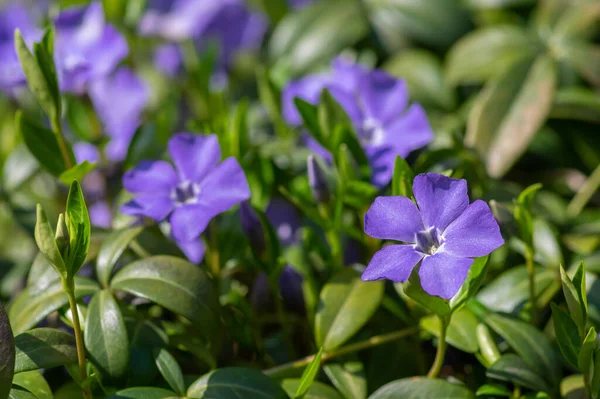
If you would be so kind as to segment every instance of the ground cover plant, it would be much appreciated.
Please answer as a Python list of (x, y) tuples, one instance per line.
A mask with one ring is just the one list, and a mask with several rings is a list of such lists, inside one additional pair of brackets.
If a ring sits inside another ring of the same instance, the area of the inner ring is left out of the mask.
[(0, 5), (0, 398), (315, 398), (322, 399), (513, 398), (598, 398), (600, 394), (600, 135), (600, 2), (596, 0), (191, 0), (7, 1)]

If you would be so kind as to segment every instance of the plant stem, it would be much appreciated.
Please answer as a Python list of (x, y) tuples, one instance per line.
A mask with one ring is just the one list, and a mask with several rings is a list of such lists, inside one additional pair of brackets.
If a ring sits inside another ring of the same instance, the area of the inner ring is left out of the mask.
[(62, 129), (60, 123), (52, 121), (51, 125), (54, 132), (56, 136), (58, 145), (64, 162), (67, 169), (71, 169), (74, 166), (70, 156), (62, 133)]
[(209, 223), (210, 235), (210, 261), (211, 271), (214, 278), (218, 280), (220, 276), (220, 258), (218, 244), (218, 227), (214, 219)]
[[(384, 344), (390, 342), (418, 333), (420, 327), (414, 326), (397, 331), (385, 334), (374, 336), (366, 340), (362, 341), (339, 348), (332, 351), (323, 353), (322, 358), (322, 362), (341, 356)], [(269, 369), (264, 371), (265, 374), (273, 378), (278, 378), (278, 376), (283, 375), (292, 370), (302, 368), (309, 364), (314, 359), (315, 355), (311, 355), (304, 358)]]
[(533, 257), (533, 252), (530, 248), (526, 248), (525, 253), (526, 267), (528, 275), (529, 281), (529, 294), (531, 321), (532, 324), (535, 324), (536, 312), (536, 301), (535, 278), (535, 271)]
[(567, 215), (571, 218), (577, 217), (584, 208), (591, 198), (597, 191), (600, 186), (600, 164), (586, 180), (570, 202), (567, 207)]
[(438, 316), (440, 321), (440, 334), (435, 358), (433, 363), (427, 375), (428, 378), (436, 378), (441, 370), (444, 360), (447, 347), (446, 338), (446, 334), (447, 330), (450, 320), (450, 316)]
[(585, 392), (585, 398), (587, 399), (591, 399), (593, 398), (592, 395), (590, 383), (590, 377), (588, 373), (584, 373), (583, 375)]
[[(87, 378), (85, 350), (79, 317), (78, 310), (76, 303), (74, 289), (74, 281), (72, 278), (63, 283), (64, 289), (68, 297), (73, 320), (73, 325), (75, 337), (80, 377), (82, 385)], [(83, 397), (87, 399), (92, 397), (91, 393), (88, 388), (82, 387), (82, 391)]]

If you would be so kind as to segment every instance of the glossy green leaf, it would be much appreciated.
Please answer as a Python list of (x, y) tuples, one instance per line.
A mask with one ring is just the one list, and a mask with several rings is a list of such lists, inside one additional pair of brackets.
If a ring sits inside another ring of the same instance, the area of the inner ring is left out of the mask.
[[(447, 343), (467, 353), (475, 353), (480, 350), (477, 338), (477, 326), (478, 322), (473, 313), (466, 309), (461, 309), (453, 314), (447, 329), (446, 338)], [(441, 324), (439, 318), (435, 315), (431, 315), (421, 318), (420, 323), (421, 328), (439, 338)]]
[(184, 377), (181, 369), (175, 358), (164, 348), (158, 349), (157, 347), (153, 352), (156, 365), (162, 376), (173, 390), (180, 396), (185, 396), (186, 390), (185, 388)]
[(96, 274), (99, 281), (104, 287), (108, 286), (112, 271), (120, 257), (132, 241), (140, 234), (143, 229), (142, 225), (136, 227), (124, 228), (111, 231), (104, 239), (98, 253), (96, 265)]
[(13, 382), (14, 385), (21, 387), (32, 393), (39, 399), (52, 399), (53, 397), (52, 391), (46, 380), (39, 371), (33, 371), (23, 372), (15, 375)]
[(108, 381), (120, 381), (127, 375), (129, 359), (129, 342), (124, 320), (118, 303), (108, 290), (103, 290), (96, 293), (89, 304), (84, 335), (84, 340), (89, 358), (100, 374), (100, 379)]
[(68, 273), (67, 268), (63, 260), (63, 256), (60, 251), (55, 240), (55, 234), (51, 226), (43, 209), (39, 203), (36, 208), (37, 212), (37, 217), (35, 229), (35, 237), (36, 243), (41, 253), (45, 255), (49, 262), (58, 274), (64, 279), (66, 279)]
[(517, 198), (517, 203), (515, 207), (514, 216), (520, 230), (521, 237), (526, 244), (528, 248), (533, 248), (534, 239), (533, 238), (534, 230), (532, 209), (534, 197), (542, 187), (541, 183), (537, 183), (527, 187), (521, 192)]
[(31, 266), (27, 280), (26, 286), (31, 293), (41, 293), (54, 283), (60, 280), (60, 276), (56, 272), (49, 262), (47, 257), (39, 251)]
[(582, 343), (577, 360), (577, 364), (581, 372), (585, 374), (591, 375), (594, 371), (594, 354), (597, 353), (598, 348), (597, 337), (597, 333), (594, 327), (591, 327), (588, 331)]
[[(416, 266), (413, 270), (407, 282), (401, 285), (403, 293), (421, 305), (430, 310), (439, 316), (444, 316), (450, 314), (452, 310), (449, 305), (449, 302), (439, 297), (427, 294), (422, 288), (418, 272), (420, 266)], [(395, 285), (397, 290), (399, 285)]]
[(477, 326), (477, 341), (479, 345), (481, 355), (488, 363), (490, 365), (496, 362), (501, 356), (495, 341), (486, 325), (480, 322)]
[(412, 169), (408, 164), (404, 158), (397, 156), (395, 162), (394, 167), (394, 171), (392, 179), (392, 195), (397, 196), (403, 196), (408, 198), (412, 198), (412, 183), (414, 179), (414, 173)]
[(89, 161), (85, 161), (80, 163), (65, 171), (60, 174), (59, 179), (63, 184), (67, 185), (71, 185), (74, 180), (80, 181), (97, 167), (97, 163), (90, 163)]
[(391, 382), (380, 388), (369, 397), (369, 399), (421, 399), (425, 398), (448, 399), (472, 399), (475, 397), (473, 393), (463, 385), (457, 383), (455, 384), (439, 379), (429, 379), (421, 377), (412, 377)]
[(258, 370), (235, 367), (229, 367), (215, 370), (201, 377), (190, 385), (187, 392), (187, 397), (193, 399), (210, 399), (214, 398), (225, 399), (286, 399), (290, 397), (274, 382)]
[(111, 288), (129, 293), (133, 295), (148, 299), (162, 306), (183, 316), (202, 329), (207, 336), (212, 337), (220, 325), (218, 302), (209, 276), (198, 267), (182, 259), (170, 256), (154, 256), (139, 260), (128, 265), (115, 274), (111, 282)]
[(15, 112), (15, 125), (17, 130), (23, 138), (24, 142), (31, 153), (37, 160), (42, 167), (55, 176), (60, 176), (67, 169), (55, 134), (43, 126), (39, 125), (23, 115), (21, 111)]
[[(346, 112), (333, 96), (328, 89), (324, 89), (321, 93), (318, 106), (317, 107), (317, 118), (321, 134), (323, 134), (325, 139), (328, 144), (326, 148), (330, 149), (337, 148), (337, 143), (332, 143), (333, 136), (335, 131), (340, 125), (345, 126), (351, 126), (352, 124)], [(343, 142), (341, 139), (336, 141), (339, 143)]]
[(16, 356), (15, 357), (15, 373), (18, 373), (41, 369), (50, 368), (77, 363), (77, 356), (75, 338), (71, 335), (55, 329), (47, 328), (37, 328), (20, 334), (15, 337)]
[(560, 366), (552, 345), (543, 333), (530, 324), (520, 320), (513, 319), (497, 314), (490, 314), (485, 315), (484, 322), (507, 342), (531, 369), (544, 378), (550, 383), (556, 383), (560, 378)]
[(134, 387), (121, 390), (110, 396), (109, 399), (166, 399), (168, 398), (173, 399), (178, 397), (176, 393), (165, 389), (153, 387)]
[(313, 382), (311, 386), (307, 388), (305, 394), (301, 397), (294, 394), (298, 392), (302, 385), (302, 381), (299, 379), (285, 379), (281, 382), (281, 386), (286, 393), (292, 398), (315, 399), (343, 399), (343, 397), (333, 388), (327, 385), (317, 381)]
[(561, 381), (560, 386), (560, 390), (561, 396), (567, 399), (576, 399), (585, 398), (585, 389), (583, 375), (573, 375), (566, 377)]
[(537, 391), (549, 392), (551, 390), (545, 380), (518, 356), (513, 354), (506, 354), (491, 366), (487, 371), (487, 376), (494, 379), (505, 381)]
[(321, 363), (321, 359), (323, 352), (323, 348), (321, 347), (313, 359), (310, 363), (305, 369), (299, 381), (298, 387), (293, 397), (296, 398), (302, 398), (307, 392), (313, 383), (318, 372), (320, 368)]
[[(15, 334), (21, 333), (35, 326), (47, 316), (58, 309), (68, 304), (68, 298), (63, 289), (63, 285), (59, 279), (41, 292), (36, 289), (25, 288), (15, 299), (8, 310), (9, 317)], [(99, 285), (95, 281), (85, 278), (75, 277), (75, 297), (80, 298), (91, 295), (99, 289)]]
[(24, 388), (14, 385), (13, 385), (11, 390), (8, 396), (8, 399), (38, 399), (37, 396), (30, 392)]
[(484, 82), (492, 78), (498, 78), (514, 65), (534, 58), (537, 51), (536, 42), (528, 32), (519, 26), (511, 25), (497, 25), (475, 30), (461, 38), (450, 50), (447, 56), (446, 71), (448, 81), (452, 84)]
[(561, 351), (566, 360), (575, 367), (577, 367), (578, 357), (581, 346), (581, 340), (577, 326), (571, 317), (571, 315), (552, 303), (551, 305), (552, 309), (553, 323), (557, 341)]
[(15, 346), (12, 329), (6, 313), (3, 306), (0, 303), (0, 397), (6, 397), (10, 391), (13, 378), (15, 362)]
[(573, 280), (571, 280), (562, 266), (560, 266), (560, 272), (562, 289), (569, 311), (570, 317), (575, 323), (580, 335), (580, 339), (584, 339), (584, 332), (587, 322), (587, 304), (585, 280), (585, 272), (581, 263), (577, 270)]
[(323, 288), (320, 294), (320, 300), (315, 320), (315, 338), (318, 345), (323, 347), (325, 351), (337, 348), (353, 336), (362, 327), (366, 324), (377, 309), (382, 299), (384, 286), (382, 281), (372, 282), (363, 282), (353, 269), (347, 269), (332, 277)]
[(452, 310), (455, 311), (459, 309), (470, 299), (476, 295), (486, 275), (487, 269), (487, 263), (489, 256), (483, 256), (475, 259), (468, 272), (467, 277), (457, 293), (450, 299), (449, 304)]
[(345, 399), (365, 399), (367, 396), (367, 384), (365, 372), (363, 364), (359, 361), (350, 360), (340, 363), (330, 363), (323, 366), (323, 370), (333, 384)]
[(506, 397), (512, 397), (512, 392), (508, 388), (502, 385), (492, 384), (484, 384), (477, 389), (476, 394), (477, 397), (481, 396)]
[(80, 184), (76, 180), (71, 183), (66, 205), (65, 220), (69, 233), (69, 246), (65, 258), (69, 277), (75, 276), (85, 261), (90, 246), (91, 236), (91, 226), (87, 208), (85, 202)]

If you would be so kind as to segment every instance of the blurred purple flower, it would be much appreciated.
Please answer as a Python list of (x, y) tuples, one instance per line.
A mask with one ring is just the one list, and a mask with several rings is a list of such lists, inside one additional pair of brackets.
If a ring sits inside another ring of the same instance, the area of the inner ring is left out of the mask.
[(206, 248), (204, 242), (198, 238), (191, 240), (184, 241), (182, 240), (178, 240), (173, 237), (171, 237), (175, 243), (179, 248), (191, 262), (195, 264), (199, 264), (202, 260), (204, 256)]
[(80, 94), (84, 92), (91, 81), (107, 76), (128, 54), (128, 46), (124, 37), (111, 25), (106, 23), (101, 2), (94, 2), (88, 5), (72, 7), (62, 11), (55, 20), (56, 36), (55, 55), (60, 85), (62, 91)]
[[(408, 105), (408, 94), (404, 81), (392, 77), (380, 70), (367, 70), (338, 58), (333, 61), (331, 73), (314, 75), (289, 83), (282, 95), (283, 116), (289, 124), (299, 126), (303, 122), (294, 104), (294, 98), (298, 97), (314, 104), (318, 103), (322, 89), (328, 89), (332, 95), (345, 110), (352, 122), (362, 145), (370, 162), (373, 173), (372, 182), (380, 187), (387, 185), (391, 179), (396, 156), (406, 157), (409, 153), (428, 144), (433, 138), (433, 133), (423, 108), (418, 104)], [(314, 151), (322, 156), (324, 151), (313, 139), (306, 144)]]
[(111, 139), (106, 148), (106, 156), (113, 161), (121, 161), (126, 157), (129, 145), (137, 128), (141, 122), (141, 115), (149, 99), (149, 90), (145, 82), (141, 79), (130, 68), (122, 67), (110, 76), (94, 81), (90, 86), (89, 94), (98, 115), (104, 126), (106, 133)]
[(126, 189), (137, 195), (133, 200), (122, 206), (121, 211), (128, 215), (149, 217), (158, 222), (168, 218), (174, 239), (181, 243), (188, 243), (198, 238), (205, 229), (212, 218), (250, 197), (250, 192), (244, 172), (236, 159), (231, 156), (220, 163), (221, 155), (219, 144), (216, 135), (201, 136), (188, 133), (180, 133), (170, 139), (168, 148), (175, 167), (164, 161), (144, 161), (124, 175), (123, 184)]
[(423, 289), (429, 294), (447, 299), (452, 298), (460, 288), (475, 257), (486, 256), (504, 244), (499, 227), (488, 205), (483, 201), (477, 200), (469, 204), (466, 181), (454, 179), (438, 174), (428, 173), (416, 176), (413, 183), (413, 190), (417, 206), (409, 198), (397, 196), (377, 197), (365, 216), (365, 232), (371, 237), (401, 241), (407, 244), (386, 246), (374, 255), (362, 276), (365, 281), (389, 279), (395, 282), (403, 282), (408, 279), (414, 267), (420, 262), (419, 275)]
[(32, 47), (33, 42), (40, 40), (44, 32), (36, 27), (35, 22), (30, 13), (24, 4), (10, 4), (4, 6), (0, 11), (0, 89), (4, 91), (9, 92), (25, 84), (25, 76), (21, 68), (20, 63), (15, 50), (14, 39), (14, 31), (18, 28), (28, 46)]
[(289, 5), (294, 9), (298, 9), (307, 5), (315, 1), (313, 0), (288, 0)]
[(178, 73), (182, 66), (182, 55), (178, 44), (170, 43), (159, 46), (155, 51), (153, 57), (153, 62), (157, 69), (169, 77), (173, 77)]

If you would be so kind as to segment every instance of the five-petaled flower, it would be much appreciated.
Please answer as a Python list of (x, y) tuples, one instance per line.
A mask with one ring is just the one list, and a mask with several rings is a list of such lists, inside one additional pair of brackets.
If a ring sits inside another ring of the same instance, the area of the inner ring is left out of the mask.
[(123, 213), (135, 216), (146, 216), (158, 222), (168, 218), (173, 236), (178, 243), (189, 243), (197, 239), (206, 228), (210, 220), (218, 214), (226, 211), (250, 197), (250, 190), (243, 170), (235, 157), (229, 157), (220, 163), (221, 153), (216, 135), (196, 135), (188, 133), (180, 133), (169, 139), (168, 148), (175, 167), (165, 161), (144, 161), (123, 176), (124, 188), (137, 195), (134, 199), (124, 205), (121, 209)]
[(487, 255), (504, 244), (499, 227), (488, 205), (483, 201), (477, 200), (469, 204), (466, 181), (454, 179), (438, 174), (429, 173), (416, 176), (413, 183), (413, 191), (417, 204), (405, 197), (398, 196), (378, 197), (365, 215), (365, 232), (372, 237), (400, 241), (407, 244), (386, 246), (374, 255), (361, 279), (367, 281), (387, 278), (395, 282), (406, 282), (415, 266), (420, 262), (419, 275), (422, 287), (428, 294), (448, 299), (452, 298), (463, 284), (474, 258)]

